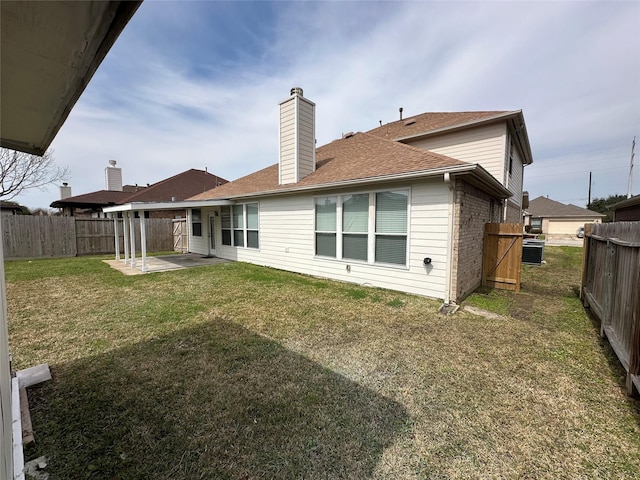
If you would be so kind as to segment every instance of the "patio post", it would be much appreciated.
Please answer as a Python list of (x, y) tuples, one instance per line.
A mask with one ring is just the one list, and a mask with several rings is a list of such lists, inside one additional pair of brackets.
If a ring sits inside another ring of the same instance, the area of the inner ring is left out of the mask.
[(147, 270), (146, 253), (146, 222), (144, 214), (144, 211), (142, 211), (140, 217), (140, 227), (141, 247), (142, 271), (144, 274)]
[(129, 224), (130, 243), (131, 259), (130, 266), (134, 268), (136, 267), (135, 248), (135, 228), (134, 224), (135, 214), (134, 212), (129, 212), (129, 220), (130, 226)]
[(114, 220), (114, 226), (115, 248), (115, 260), (120, 260), (119, 238), (118, 223), (118, 218), (117, 213), (111, 213), (110, 215)]
[(129, 212), (123, 212), (123, 231), (124, 253), (124, 262), (126, 266), (129, 262), (129, 258), (130, 254), (129, 249), (129, 227), (128, 218)]

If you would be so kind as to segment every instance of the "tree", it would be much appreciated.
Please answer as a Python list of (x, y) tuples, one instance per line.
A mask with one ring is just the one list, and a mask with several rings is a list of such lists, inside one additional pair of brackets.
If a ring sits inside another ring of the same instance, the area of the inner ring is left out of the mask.
[(605, 222), (609, 222), (612, 221), (613, 215), (613, 211), (608, 208), (614, 204), (622, 201), (628, 198), (626, 195), (610, 195), (606, 198), (594, 198), (591, 203), (587, 207), (588, 209), (606, 215)]
[(0, 197), (7, 199), (12, 199), (27, 189), (33, 188), (44, 189), (47, 185), (59, 182), (67, 177), (69, 169), (56, 166), (52, 151), (48, 151), (42, 156), (19, 152), (4, 148), (0, 148)]

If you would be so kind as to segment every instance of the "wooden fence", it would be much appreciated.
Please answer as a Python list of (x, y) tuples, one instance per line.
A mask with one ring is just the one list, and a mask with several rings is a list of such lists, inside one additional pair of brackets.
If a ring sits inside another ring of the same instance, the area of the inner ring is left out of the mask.
[(607, 337), (613, 349), (627, 372), (626, 388), (630, 396), (640, 389), (640, 222), (615, 222), (602, 224), (587, 224), (585, 228), (581, 297), (585, 306), (590, 308), (601, 322), (601, 335)]
[(481, 285), (493, 288), (503, 289), (520, 292), (523, 231), (523, 224), (517, 223), (486, 223), (484, 233), (483, 272)]
[[(114, 234), (114, 221), (110, 219), (90, 219), (86, 218), (20, 215), (12, 216), (2, 216), (3, 247), (6, 259), (56, 257), (115, 253)], [(173, 251), (173, 224), (171, 219), (145, 219), (147, 251)], [(134, 219), (136, 251), (140, 253), (140, 219)], [(121, 252), (124, 252), (123, 229), (122, 220), (119, 220), (118, 232)]]

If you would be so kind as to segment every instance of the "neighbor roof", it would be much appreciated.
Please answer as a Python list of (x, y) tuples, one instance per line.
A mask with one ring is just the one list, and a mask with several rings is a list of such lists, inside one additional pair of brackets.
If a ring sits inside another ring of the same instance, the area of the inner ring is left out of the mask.
[(636, 195), (624, 200), (612, 205), (609, 207), (611, 210), (615, 210), (619, 208), (622, 208), (631, 206), (640, 205), (640, 194)]
[(530, 201), (528, 210), (526, 211), (534, 217), (554, 218), (563, 217), (587, 217), (591, 218), (596, 217), (605, 217), (606, 215), (570, 204), (567, 205), (550, 199), (546, 197), (540, 196)]
[(62, 208), (66, 206), (73, 206), (79, 208), (92, 208), (111, 205), (119, 205), (132, 202), (159, 202), (180, 201), (202, 192), (213, 189), (217, 186), (228, 182), (227, 180), (202, 170), (191, 169), (181, 173), (145, 187), (137, 187), (125, 186), (122, 191), (115, 191), (103, 190), (66, 198), (52, 202), (50, 206), (54, 208)]
[[(440, 173), (466, 166), (468, 170), (481, 169), (479, 166), (397, 142), (387, 140), (368, 133), (358, 133), (335, 141), (316, 149), (316, 170), (295, 184), (279, 185), (278, 163), (212, 190), (192, 197), (188, 200), (202, 200), (252, 196), (270, 193), (290, 192), (318, 188), (326, 188), (357, 181), (377, 181), (397, 179), (410, 174)], [(501, 192), (504, 196), (509, 196), (509, 192)], [(501, 186), (496, 185), (499, 191)]]
[(50, 204), (50, 207), (55, 208), (63, 208), (67, 206), (72, 206), (78, 208), (92, 208), (110, 205), (116, 205), (120, 204), (126, 199), (131, 196), (131, 191), (126, 191), (101, 190), (85, 194), (69, 197), (55, 201)]
[(176, 200), (180, 201), (202, 192), (212, 189), (229, 182), (227, 180), (202, 170), (191, 169), (158, 182), (149, 186), (143, 190), (128, 197), (124, 203), (135, 202), (148, 202), (155, 201), (159, 202)]

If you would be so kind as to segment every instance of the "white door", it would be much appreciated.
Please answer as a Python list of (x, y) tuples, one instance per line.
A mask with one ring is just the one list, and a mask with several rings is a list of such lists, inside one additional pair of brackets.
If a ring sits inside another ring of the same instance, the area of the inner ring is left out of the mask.
[(208, 235), (209, 239), (208, 244), (208, 256), (216, 256), (215, 229), (215, 215), (210, 213), (209, 218), (209, 222)]

